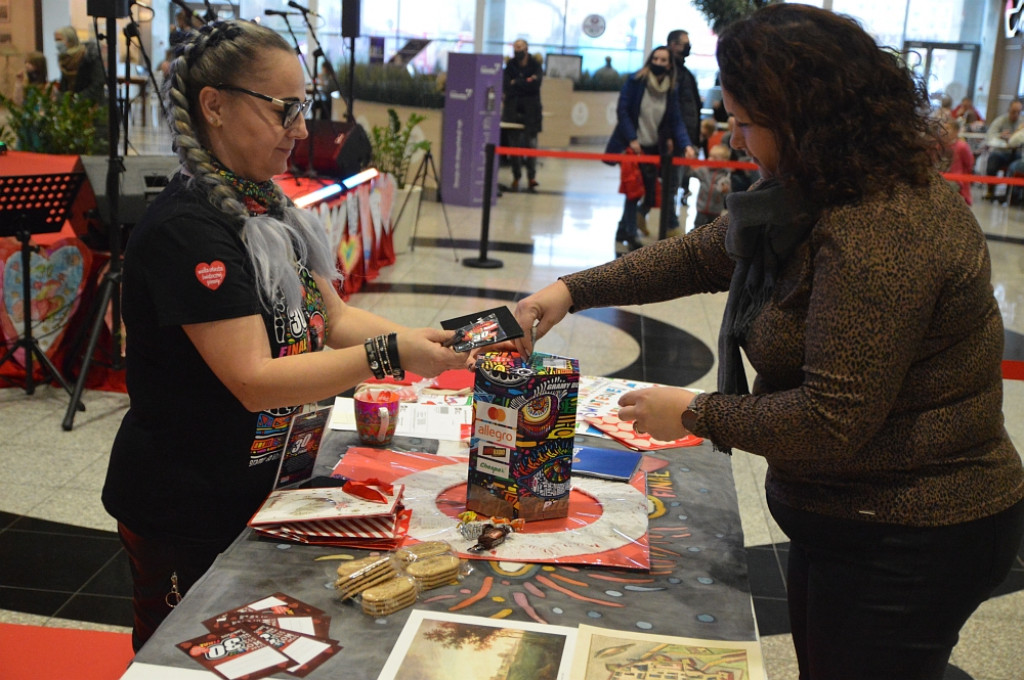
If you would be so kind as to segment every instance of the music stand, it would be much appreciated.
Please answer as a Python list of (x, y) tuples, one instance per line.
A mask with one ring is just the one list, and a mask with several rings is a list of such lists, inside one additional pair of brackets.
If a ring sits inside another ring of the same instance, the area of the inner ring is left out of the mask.
[[(441, 206), (442, 212), (446, 225), (455, 261), (459, 260), (451, 227), (449, 222), (440, 188), (441, 184), (430, 148), (425, 150), (420, 164), (410, 183), (409, 187), (420, 186), (421, 192), (425, 190), (428, 166), (431, 171), (437, 190), (437, 198)], [(417, 203), (412, 235), (410, 239), (410, 252), (414, 251), (415, 239), (418, 228), (418, 223), (422, 201)], [(405, 197), (393, 223), (397, 225), (405, 209), (411, 195), (411, 190)]]
[[(23, 349), (26, 374), (25, 391), (30, 396), (35, 390), (33, 356), (40, 362), (70, 395), (74, 396), (70, 385), (43, 351), (32, 333), (31, 305), (31, 253), (40, 249), (31, 245), (31, 234), (59, 232), (69, 215), (72, 204), (84, 180), (84, 172), (27, 176), (0, 177), (0, 236), (14, 236), (21, 242), (21, 268), (24, 333), (0, 360), (0, 366), (12, 359), (17, 349)], [(84, 411), (84, 406), (79, 401), (74, 407)]]

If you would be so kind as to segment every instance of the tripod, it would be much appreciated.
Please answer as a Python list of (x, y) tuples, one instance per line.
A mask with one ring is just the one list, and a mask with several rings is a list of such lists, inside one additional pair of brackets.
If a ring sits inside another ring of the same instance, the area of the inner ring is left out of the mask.
[(103, 326), (107, 306), (112, 303), (112, 342), (113, 368), (122, 369), (121, 348), (120, 285), (122, 280), (121, 263), (121, 228), (119, 208), (120, 194), (120, 175), (125, 172), (123, 160), (117, 153), (119, 130), (117, 114), (117, 77), (114, 65), (117, 60), (117, 19), (128, 15), (127, 7), (108, 2), (111, 7), (99, 7), (103, 3), (95, 3), (99, 9), (108, 11), (106, 19), (107, 61), (110, 66), (107, 71), (109, 151), (106, 187), (109, 214), (110, 256), (108, 270), (99, 286), (92, 310), (93, 318), (89, 339), (78, 378), (72, 393), (72, 399), (61, 426), (66, 432), (72, 429), (76, 408), (79, 404), (95, 349)]
[[(459, 261), (451, 228), (446, 211), (444, 202), (440, 190), (441, 185), (435, 163), (429, 147), (425, 152), (420, 164), (410, 183), (410, 187), (418, 186), (424, 191), (428, 166), (432, 174), (433, 179), (437, 188), (438, 201), (441, 207), (453, 252), (455, 262)], [(410, 251), (414, 251), (415, 239), (420, 213), (421, 202), (417, 202), (413, 233), (410, 239)], [(397, 225), (405, 209), (411, 195), (411, 191), (406, 196), (393, 222)]]
[(21, 244), (21, 272), (24, 333), (0, 360), (0, 366), (12, 359), (19, 349), (24, 350), (24, 363), (26, 372), (25, 393), (32, 396), (35, 390), (33, 359), (37, 360), (72, 397), (69, 409), (84, 408), (73, 393), (71, 387), (42, 349), (33, 334), (31, 314), (32, 310), (31, 253), (39, 249), (31, 245), (31, 234), (36, 233), (52, 233), (60, 231), (85, 175), (79, 173), (0, 178), (0, 215), (11, 209), (17, 210), (14, 228), (0, 227), (0, 236), (15, 236)]

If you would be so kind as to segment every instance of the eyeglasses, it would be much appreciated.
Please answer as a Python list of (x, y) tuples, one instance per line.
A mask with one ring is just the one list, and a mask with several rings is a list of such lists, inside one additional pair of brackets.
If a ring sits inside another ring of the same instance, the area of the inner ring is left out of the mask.
[(272, 103), (283, 108), (282, 115), (282, 125), (285, 129), (290, 128), (299, 117), (305, 117), (311, 108), (313, 103), (312, 99), (301, 100), (295, 99), (280, 99), (243, 88), (230, 85), (223, 84), (216, 86), (216, 90), (224, 90), (240, 92)]

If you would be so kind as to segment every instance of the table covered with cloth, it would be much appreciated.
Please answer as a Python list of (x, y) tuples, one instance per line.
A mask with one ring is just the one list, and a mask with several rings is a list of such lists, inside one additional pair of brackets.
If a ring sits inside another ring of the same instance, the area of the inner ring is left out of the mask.
[[(124, 678), (187, 677), (190, 670), (198, 677), (213, 677), (175, 645), (207, 633), (202, 622), (218, 614), (279, 592), (324, 610), (331, 618), (329, 635), (343, 647), (307, 678), (377, 677), (413, 608), (570, 626), (583, 623), (612, 629), (708, 639), (748, 641), (757, 640), (740, 521), (729, 456), (714, 452), (707, 441), (698, 446), (647, 453), (642, 468), (647, 473), (650, 571), (562, 564), (541, 564), (472, 560), (472, 570), (462, 581), (424, 592), (416, 604), (381, 619), (370, 618), (355, 601), (339, 602), (331, 574), (340, 562), (315, 559), (340, 553), (362, 558), (368, 552), (349, 548), (295, 544), (260, 537), (246, 529), (188, 594), (135, 658)], [(328, 476), (350, 446), (360, 446), (354, 432), (331, 431), (324, 437), (314, 474)], [(437, 441), (396, 437), (389, 447), (395, 451), (438, 452)], [(617, 448), (606, 441), (582, 436), (576, 443)]]

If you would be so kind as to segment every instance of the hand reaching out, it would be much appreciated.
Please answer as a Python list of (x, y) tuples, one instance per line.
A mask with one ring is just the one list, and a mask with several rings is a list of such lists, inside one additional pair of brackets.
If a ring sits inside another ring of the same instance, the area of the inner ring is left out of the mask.
[(625, 421), (634, 421), (634, 430), (639, 433), (649, 433), (653, 438), (663, 441), (670, 441), (684, 437), (690, 433), (682, 426), (681, 417), (696, 395), (689, 390), (672, 387), (654, 387), (628, 392), (619, 398), (619, 418)]

